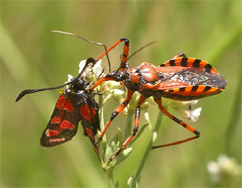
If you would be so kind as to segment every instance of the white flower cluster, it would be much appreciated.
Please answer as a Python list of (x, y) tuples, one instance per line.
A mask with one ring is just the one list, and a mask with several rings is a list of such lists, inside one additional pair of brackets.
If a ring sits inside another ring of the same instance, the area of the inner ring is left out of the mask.
[(210, 161), (207, 166), (207, 169), (210, 175), (210, 176), (212, 183), (217, 184), (222, 182), (225, 180), (231, 179), (231, 181), (233, 181), (233, 177), (240, 176), (241, 176), (242, 172), (242, 166), (237, 163), (236, 159), (232, 158), (230, 158), (224, 154), (222, 154), (218, 156), (217, 162), (213, 161)]
[(201, 107), (197, 108), (193, 110), (192, 111), (191, 106), (196, 104), (199, 101), (197, 100), (194, 100), (190, 101), (183, 101), (185, 102), (177, 101), (172, 101), (171, 103), (171, 107), (178, 113), (186, 118), (191, 120), (195, 122), (196, 121), (197, 121), (200, 115), (200, 113), (202, 109)]
[[(96, 78), (100, 76), (101, 76), (103, 69), (102, 65), (101, 67), (101, 61), (103, 60), (98, 60), (100, 61), (97, 61), (93, 67), (89, 66), (85, 69), (82, 75), (83, 77), (87, 79)], [(85, 66), (87, 60), (82, 60), (79, 64), (79, 73), (81, 73), (81, 72)], [(70, 82), (70, 81), (73, 77), (72, 75), (68, 74), (68, 81), (66, 82)]]

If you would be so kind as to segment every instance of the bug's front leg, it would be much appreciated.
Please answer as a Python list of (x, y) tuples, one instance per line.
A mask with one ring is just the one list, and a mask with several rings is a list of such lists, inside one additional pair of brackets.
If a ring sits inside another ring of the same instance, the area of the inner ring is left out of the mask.
[(139, 124), (140, 118), (140, 107), (142, 103), (147, 99), (141, 95), (141, 97), (138, 102), (136, 108), (135, 114), (135, 118), (133, 128), (133, 134), (125, 140), (125, 141), (122, 146), (110, 159), (111, 161), (115, 159), (118, 155), (131, 141), (134, 137), (138, 131)]
[(102, 138), (106, 132), (111, 123), (116, 116), (120, 114), (129, 103), (131, 99), (134, 92), (135, 91), (129, 90), (128, 91), (127, 98), (117, 107), (115, 109), (112, 114), (110, 119), (106, 124), (104, 128), (104, 131), (103, 129), (99, 138), (98, 138), (95, 144), (97, 144), (100, 140), (101, 142)]

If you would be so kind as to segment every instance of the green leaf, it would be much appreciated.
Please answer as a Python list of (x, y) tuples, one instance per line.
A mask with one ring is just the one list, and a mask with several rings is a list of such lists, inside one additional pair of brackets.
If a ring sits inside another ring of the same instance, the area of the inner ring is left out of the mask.
[(111, 162), (110, 163), (110, 167), (114, 167), (121, 163), (122, 162), (129, 156), (133, 149), (133, 147), (129, 147), (125, 149)]
[(118, 127), (117, 128), (117, 134), (118, 140), (119, 144), (118, 142), (119, 147), (121, 147), (125, 140), (124, 139), (121, 129)]
[(136, 135), (131, 141), (129, 144), (130, 145), (132, 145), (141, 135), (144, 131), (145, 129), (148, 125), (149, 124), (146, 124), (142, 126)]

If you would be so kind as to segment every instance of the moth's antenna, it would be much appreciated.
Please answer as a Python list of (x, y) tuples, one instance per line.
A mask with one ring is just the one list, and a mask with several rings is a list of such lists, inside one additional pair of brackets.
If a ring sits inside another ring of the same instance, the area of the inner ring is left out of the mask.
[(111, 65), (109, 57), (107, 50), (107, 49), (106, 45), (105, 45), (101, 43), (96, 42), (88, 40), (78, 35), (73, 33), (67, 32), (56, 30), (52, 30), (51, 32), (59, 33), (68, 35), (72, 35), (77, 37), (87, 42), (98, 45), (103, 46), (105, 50), (107, 59), (109, 66), (109, 72), (111, 72)]
[[(16, 102), (20, 100), (23, 96), (27, 94), (34, 93), (47, 90), (52, 90), (61, 88), (71, 83), (72, 82), (67, 82), (64, 84), (59, 86), (46, 88), (36, 89), (32, 89), (24, 90), (19, 94), (18, 95), (15, 101)], [(97, 61), (92, 58), (88, 58), (85, 65), (82, 70), (77, 77), (77, 79), (82, 75), (86, 68), (89, 64), (90, 63), (94, 63)]]
[(71, 82), (67, 82), (64, 84), (59, 86), (46, 88), (36, 89), (23, 90), (21, 93), (19, 93), (15, 101), (16, 102), (20, 100), (23, 96), (27, 94), (39, 92), (39, 91), (52, 90), (61, 88), (69, 84)]

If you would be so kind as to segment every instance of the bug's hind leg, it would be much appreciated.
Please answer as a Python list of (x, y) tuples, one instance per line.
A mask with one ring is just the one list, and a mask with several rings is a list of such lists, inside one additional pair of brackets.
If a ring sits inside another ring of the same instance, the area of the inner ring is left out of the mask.
[(159, 109), (167, 116), (172, 120), (181, 125), (188, 130), (196, 135), (197, 136), (191, 137), (186, 139), (171, 143), (163, 145), (155, 146), (152, 147), (152, 149), (174, 145), (180, 144), (185, 142), (193, 140), (199, 137), (200, 136), (200, 132), (198, 131), (194, 128), (188, 124), (179, 119), (172, 115), (166, 110), (165, 109), (162, 105), (162, 103), (161, 99), (154, 99), (154, 100), (158, 105)]

